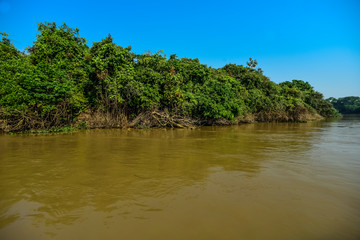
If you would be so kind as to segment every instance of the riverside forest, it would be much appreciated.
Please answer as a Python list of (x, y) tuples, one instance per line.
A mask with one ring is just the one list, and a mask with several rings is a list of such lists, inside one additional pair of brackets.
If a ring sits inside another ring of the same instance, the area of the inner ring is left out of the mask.
[(71, 28), (64, 23), (60, 26), (46, 22), (38, 24), (38, 34), (33, 45), (27, 48), (27, 53), (19, 51), (11, 42), (8, 33), (2, 33), (2, 39), (0, 43), (0, 132), (14, 132), (35, 129), (45, 129), (60, 128), (65, 126), (95, 128), (150, 127), (182, 127), (204, 125), (226, 125), (257, 121), (303, 121), (337, 116), (338, 112), (328, 101), (307, 82), (300, 80), (287, 81), (278, 84), (270, 80), (257, 65), (257, 61), (250, 58), (246, 66), (233, 64), (228, 64), (221, 68), (216, 69), (200, 63), (198, 59), (178, 58), (174, 53), (168, 57), (162, 52), (138, 54), (131, 52), (131, 47), (122, 47), (116, 44), (110, 35), (89, 47), (77, 28)]
[(338, 98), (338, 99), (332, 97), (326, 100), (329, 102), (333, 105), (335, 109), (336, 109), (342, 114), (360, 114), (360, 97), (356, 96), (349, 96), (347, 97)]

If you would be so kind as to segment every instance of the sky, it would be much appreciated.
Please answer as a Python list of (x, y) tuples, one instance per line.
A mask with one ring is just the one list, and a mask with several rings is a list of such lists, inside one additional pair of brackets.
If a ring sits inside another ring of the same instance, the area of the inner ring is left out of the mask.
[(328, 0), (324, 1), (310, 0), (293, 0), (285, 1), (275, 0), (199, 1), (194, 0), (152, 1), (128, 0), (111, 1), (107, 0), (97, 1), (42, 1), (0, 0), (0, 32), (7, 32), (16, 48), (22, 51), (36, 40), (37, 22), (55, 22), (60, 25), (64, 22), (71, 27), (80, 29), (80, 35), (86, 38), (89, 46), (111, 34), (118, 45), (125, 47), (131, 45), (132, 52), (141, 53), (148, 51), (155, 52), (162, 49), (166, 55), (175, 54), (179, 57), (198, 58), (201, 63), (218, 69), (229, 63), (245, 65), (250, 56), (258, 61), (258, 65), (271, 80), (277, 83), (297, 79), (309, 82), (315, 90), (323, 93), (325, 98), (331, 97), (360, 96), (360, 0)]

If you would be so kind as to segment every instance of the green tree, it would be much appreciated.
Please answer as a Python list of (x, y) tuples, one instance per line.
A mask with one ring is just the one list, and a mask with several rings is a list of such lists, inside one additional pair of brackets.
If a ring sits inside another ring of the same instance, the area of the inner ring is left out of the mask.
[(360, 97), (352, 96), (347, 96), (349, 97), (338, 98), (338, 99), (334, 98), (330, 98), (326, 100), (333, 105), (340, 113), (345, 114), (360, 114)]
[(90, 80), (87, 86), (87, 95), (92, 105), (97, 107), (101, 106), (110, 110), (119, 108), (121, 103), (123, 103), (125, 97), (124, 88), (134, 77), (134, 56), (130, 53), (131, 47), (124, 48), (115, 44), (110, 34), (100, 42), (95, 42), (91, 48), (88, 57), (90, 68)]
[(54, 23), (39, 23), (38, 28), (39, 33), (37, 39), (32, 47), (28, 48), (30, 61), (36, 68), (38, 72), (38, 77), (33, 80), (31, 91), (37, 94), (36, 103), (41, 109), (42, 114), (46, 114), (51, 111), (55, 110), (60, 105), (64, 105), (67, 111), (62, 114), (70, 118), (79, 114), (86, 106), (86, 99), (84, 96), (84, 87), (87, 83), (88, 79), (88, 69), (84, 57), (88, 50), (86, 43), (86, 39), (79, 36), (79, 29), (74, 29), (69, 27), (64, 23), (59, 27)]
[(339, 115), (335, 108), (325, 100), (322, 94), (314, 90), (312, 86), (307, 82), (300, 80), (292, 80), (292, 82), (287, 81), (280, 84), (288, 95), (290, 95), (295, 98), (299, 99), (305, 103), (305, 104), (313, 109), (323, 117), (333, 117)]

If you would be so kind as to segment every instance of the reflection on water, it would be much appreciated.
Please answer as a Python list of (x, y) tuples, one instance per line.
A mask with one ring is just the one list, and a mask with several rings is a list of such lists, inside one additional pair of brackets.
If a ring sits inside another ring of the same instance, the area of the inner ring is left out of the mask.
[(205, 127), (196, 129), (94, 130), (65, 135), (43, 136), (0, 136), (0, 239), (247, 239), (359, 239), (360, 231), (357, 226), (360, 221), (360, 163), (358, 159), (360, 140), (360, 117), (354, 117), (332, 122), (292, 123), (264, 123), (227, 127)]

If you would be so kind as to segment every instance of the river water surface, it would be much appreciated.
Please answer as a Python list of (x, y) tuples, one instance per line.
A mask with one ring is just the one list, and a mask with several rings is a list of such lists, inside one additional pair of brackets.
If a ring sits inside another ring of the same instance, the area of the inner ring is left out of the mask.
[(282, 239), (333, 240), (360, 239), (360, 117), (354, 116), (331, 122), (326, 121), (303, 123), (263, 123), (226, 127), (205, 127), (194, 129), (104, 130), (91, 130), (63, 135), (44, 136), (14, 135), (0, 135), (0, 240), (25, 239), (57, 239), (61, 240), (82, 239), (118, 239), (131, 240), (192, 239), (196, 240), (223, 239)]

